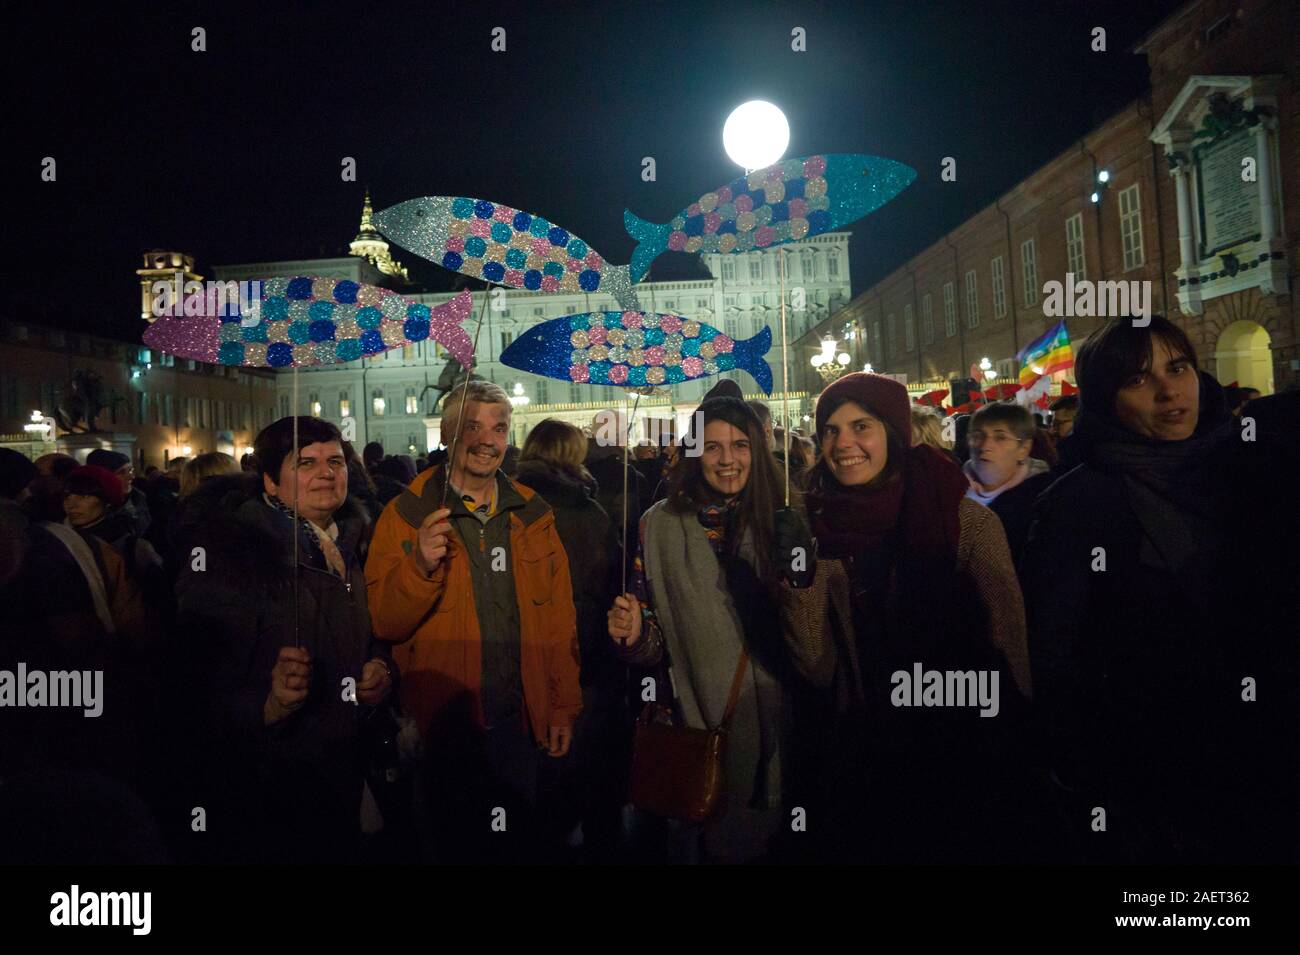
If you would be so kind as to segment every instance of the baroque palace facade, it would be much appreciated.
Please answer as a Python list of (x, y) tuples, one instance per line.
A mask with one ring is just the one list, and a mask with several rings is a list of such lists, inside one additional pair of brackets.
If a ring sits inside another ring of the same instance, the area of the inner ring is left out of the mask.
[[(768, 357), (773, 369), (774, 393), (767, 399), (746, 372), (729, 372), (747, 397), (766, 398), (777, 413), (787, 404), (790, 416), (802, 415), (811, 396), (791, 385), (789, 397), (782, 399), (779, 350), (781, 281), (780, 255), (786, 256), (787, 336), (791, 342), (850, 300), (849, 233), (829, 233), (791, 245), (785, 251), (771, 249), (742, 256), (702, 256), (712, 278), (688, 281), (644, 282), (637, 286), (643, 309), (674, 313), (713, 325), (739, 341), (771, 326), (774, 346)], [(439, 446), (442, 422), (434, 407), (437, 383), (447, 364), (447, 354), (438, 344), (428, 340), (348, 363), (298, 370), (298, 412), (340, 422), (351, 418), (357, 446), (379, 440), (386, 452), (418, 454)], [(623, 389), (577, 384), (531, 375), (500, 363), (499, 354), (517, 337), (535, 324), (566, 315), (619, 308), (606, 294), (548, 294), (509, 289), (475, 290), (473, 310), (465, 325), (472, 338), (487, 295), (476, 355), (475, 373), (504, 387), (516, 400), (511, 439), (519, 445), (534, 424), (551, 416), (585, 427), (602, 408), (626, 410), (631, 400)], [(226, 282), (291, 275), (323, 276), (385, 286), (432, 307), (447, 301), (454, 293), (414, 293), (403, 286), (404, 271), (370, 221), (371, 205), (367, 194), (360, 231), (347, 256), (334, 259), (251, 263), (215, 267), (215, 277)], [(647, 434), (646, 418), (687, 418), (717, 377), (675, 386), (670, 394), (638, 399), (633, 438)], [(279, 414), (288, 415), (293, 404), (293, 372), (282, 369), (276, 376)], [(802, 302), (799, 312), (789, 305)]]

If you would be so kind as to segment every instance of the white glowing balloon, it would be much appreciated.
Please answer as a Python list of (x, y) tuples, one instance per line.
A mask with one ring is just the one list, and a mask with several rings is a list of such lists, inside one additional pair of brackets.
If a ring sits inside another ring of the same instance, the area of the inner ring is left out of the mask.
[(780, 160), (789, 145), (789, 125), (783, 112), (773, 104), (758, 99), (743, 104), (731, 112), (724, 125), (723, 138), (725, 151), (732, 160), (747, 170), (761, 169)]

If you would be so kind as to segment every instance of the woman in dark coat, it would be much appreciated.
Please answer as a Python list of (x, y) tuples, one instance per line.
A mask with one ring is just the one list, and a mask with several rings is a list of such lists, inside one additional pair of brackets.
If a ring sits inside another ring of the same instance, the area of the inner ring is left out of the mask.
[(1197, 369), (1196, 351), (1181, 329), (1159, 315), (1144, 328), (1127, 319), (1114, 320), (1089, 338), (1077, 354), (1076, 370), (1083, 399), (1070, 441), (1082, 464), (1053, 485), (1038, 501), (1023, 566), (1037, 700), (1064, 825), (1078, 858), (1141, 863), (1295, 858), (1294, 796), (1295, 586), (1284, 584), (1297, 530), (1294, 470), (1269, 465), (1273, 449), (1246, 436), (1225, 408), (1220, 385)]

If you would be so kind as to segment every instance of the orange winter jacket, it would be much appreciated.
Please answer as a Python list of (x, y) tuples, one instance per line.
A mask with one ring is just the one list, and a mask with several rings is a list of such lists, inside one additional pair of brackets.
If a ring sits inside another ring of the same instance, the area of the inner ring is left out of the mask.
[[(392, 655), (400, 670), (400, 698), (406, 713), (416, 719), (422, 735), (428, 735), (432, 724), (468, 716), (482, 726), (481, 696), (481, 638), (467, 556), (457, 532), (450, 533), (447, 555), (432, 576), (422, 574), (415, 561), (419, 526), (428, 514), (440, 508), (443, 467), (422, 472), (405, 491), (386, 506), (376, 526), (365, 569), (373, 629), (377, 638), (394, 644)], [(519, 614), (521, 679), (528, 722), (538, 743), (547, 744), (549, 726), (572, 726), (581, 708), (576, 618), (567, 557), (560, 541), (551, 507), (533, 490), (511, 482), (526, 504), (510, 511), (510, 552)]]

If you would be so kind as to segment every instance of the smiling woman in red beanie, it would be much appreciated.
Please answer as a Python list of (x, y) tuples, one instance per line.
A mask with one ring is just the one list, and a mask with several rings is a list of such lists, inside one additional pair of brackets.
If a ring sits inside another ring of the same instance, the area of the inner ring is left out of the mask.
[[(1030, 694), (1023, 602), (1003, 530), (995, 514), (966, 498), (967, 482), (956, 464), (928, 445), (911, 446), (910, 402), (903, 386), (882, 376), (854, 372), (824, 390), (815, 408), (819, 457), (809, 476), (806, 502), (819, 557), (814, 585), (805, 591), (786, 590), (787, 625), (806, 634), (800, 666), (809, 681), (827, 689), (829, 731), (821, 735), (831, 749), (817, 759), (831, 774), (820, 789), (840, 796), (841, 804), (826, 807), (836, 822), (838, 843), (860, 860), (897, 861), (990, 861), (990, 845), (980, 834), (996, 825), (987, 813), (1005, 767), (1010, 726)], [(910, 686), (929, 672), (974, 674), (989, 691), (982, 707)]]

